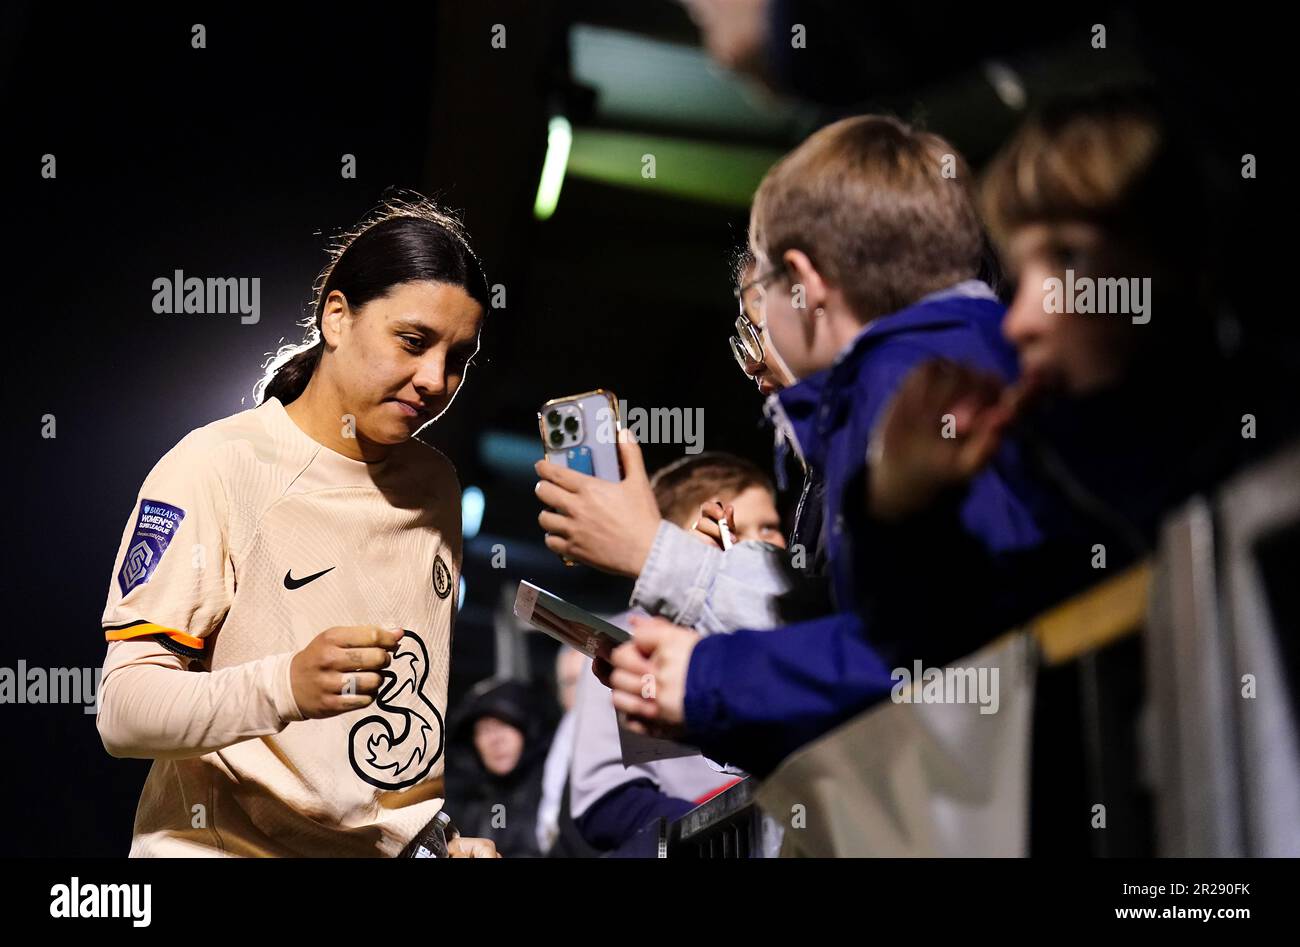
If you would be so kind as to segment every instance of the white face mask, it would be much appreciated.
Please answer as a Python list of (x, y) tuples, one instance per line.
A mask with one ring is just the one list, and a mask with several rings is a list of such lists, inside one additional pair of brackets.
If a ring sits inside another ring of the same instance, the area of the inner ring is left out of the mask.
[(770, 333), (764, 330), (763, 334), (765, 355), (765, 359), (768, 365), (796, 382), (800, 381), (798, 375), (791, 370), (782, 358), (774, 343), (772, 342)]

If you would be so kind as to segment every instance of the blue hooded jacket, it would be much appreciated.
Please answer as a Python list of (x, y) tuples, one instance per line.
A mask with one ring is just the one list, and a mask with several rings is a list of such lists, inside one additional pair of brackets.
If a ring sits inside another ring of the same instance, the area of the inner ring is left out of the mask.
[[(923, 299), (908, 308), (872, 321), (830, 367), (780, 393), (778, 414), (801, 457), (825, 482), (823, 533), (835, 614), (770, 630), (745, 630), (706, 637), (696, 645), (688, 668), (685, 704), (687, 739), (711, 757), (745, 767), (749, 772), (764, 776), (787, 755), (890, 694), (892, 669), (917, 659), (943, 662), (983, 643), (975, 632), (874, 621), (871, 597), (860, 580), (863, 555), (853, 548), (886, 536), (862, 516), (867, 448), (873, 425), (906, 376), (922, 362), (943, 357), (1013, 381), (1017, 366), (1015, 353), (1000, 334), (1004, 308), (986, 285), (972, 280)], [(1042, 539), (1014, 443), (1008, 443), (962, 494), (956, 515), (964, 532), (993, 557), (1032, 550)], [(943, 596), (944, 576), (930, 576), (930, 596)]]

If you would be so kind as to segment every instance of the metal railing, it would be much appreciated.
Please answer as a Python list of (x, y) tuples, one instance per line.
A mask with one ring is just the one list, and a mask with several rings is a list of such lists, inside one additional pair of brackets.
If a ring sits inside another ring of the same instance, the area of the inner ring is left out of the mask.
[(664, 827), (660, 856), (668, 858), (707, 859), (764, 857), (763, 817), (754, 800), (754, 779), (748, 776)]
[[(1073, 740), (1083, 760), (1078, 790), (1110, 820), (1075, 834), (1093, 855), (1159, 854), (1166, 855), (1300, 855), (1300, 633), (1291, 623), (1299, 612), (1289, 560), (1300, 547), (1300, 449), (1298, 445), (1239, 475), (1209, 497), (1197, 497), (1167, 519), (1157, 556), (1048, 611), (1002, 642), (1032, 637), (1043, 686), (1054, 669), (1069, 669), (1079, 691), (1074, 724), (1082, 733), (1034, 732), (1034, 740)], [(675, 821), (658, 826), (660, 858), (743, 858), (772, 853), (770, 823), (760, 807), (779, 797), (783, 806), (841, 786), (841, 779), (877, 788), (891, 781), (859, 770), (876, 765), (853, 753), (852, 732), (882, 708), (874, 708), (791, 757), (763, 786), (748, 778)], [(827, 821), (818, 844), (794, 849), (811, 855), (881, 849), (867, 839), (840, 846), (847, 819)], [(839, 778), (817, 788), (801, 778), (815, 768), (797, 768), (819, 752), (839, 761)], [(945, 832), (961, 826), (950, 803), (975, 787), (954, 790), (950, 783)], [(907, 828), (927, 835), (925, 818), (913, 810)], [(788, 782), (778, 795), (768, 795), (784, 770)], [(897, 816), (890, 806), (910, 801), (885, 798), (885, 812)], [(939, 760), (956, 766), (961, 780), (959, 755)], [(934, 747), (933, 735), (921, 737), (918, 745)], [(927, 854), (924, 837), (920, 847), (903, 853)], [(1035, 790), (1043, 764), (1035, 759)], [(788, 791), (790, 781), (801, 787), (796, 797)], [(928, 854), (945, 853), (942, 843)]]

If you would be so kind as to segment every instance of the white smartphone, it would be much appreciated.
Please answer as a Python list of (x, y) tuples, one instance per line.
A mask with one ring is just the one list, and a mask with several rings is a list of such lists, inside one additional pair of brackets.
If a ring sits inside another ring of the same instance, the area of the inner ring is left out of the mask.
[(619, 419), (617, 397), (611, 392), (599, 389), (588, 393), (554, 399), (545, 403), (538, 412), (539, 431), (548, 461), (580, 472), (616, 482), (622, 479), (617, 443)]

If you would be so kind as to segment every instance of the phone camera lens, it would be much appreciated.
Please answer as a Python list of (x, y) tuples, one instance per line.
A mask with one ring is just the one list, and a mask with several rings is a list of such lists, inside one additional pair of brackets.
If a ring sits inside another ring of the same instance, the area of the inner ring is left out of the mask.
[(551, 431), (549, 437), (550, 441), (553, 446), (558, 447), (562, 444), (564, 439), (561, 431), (557, 429)]
[(577, 418), (570, 416), (565, 419), (564, 424), (565, 430), (572, 434), (578, 431), (579, 426)]
[(560, 419), (560, 413), (555, 410), (551, 410), (547, 415), (547, 421), (552, 426), (558, 426)]

